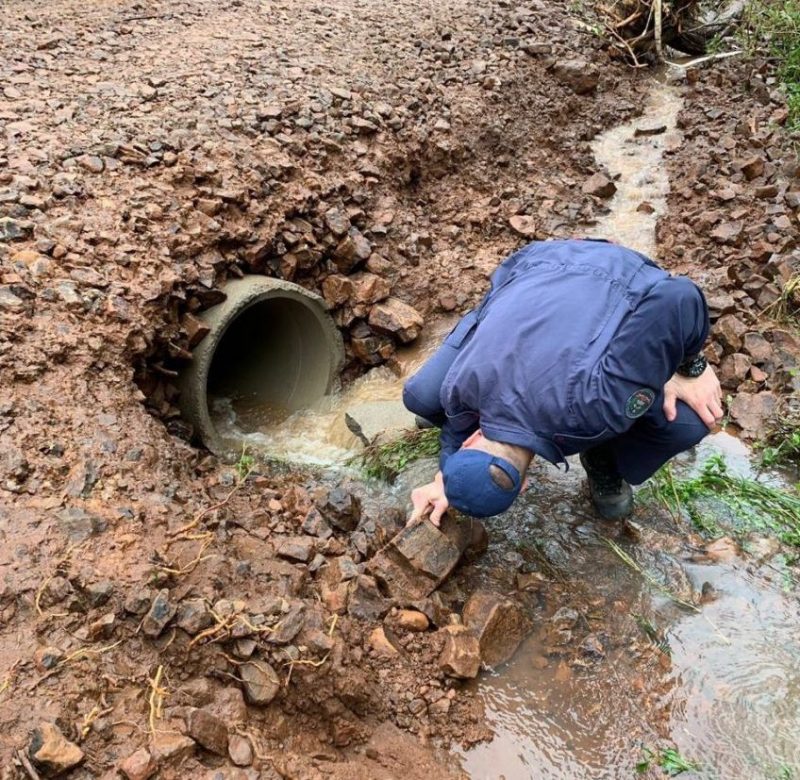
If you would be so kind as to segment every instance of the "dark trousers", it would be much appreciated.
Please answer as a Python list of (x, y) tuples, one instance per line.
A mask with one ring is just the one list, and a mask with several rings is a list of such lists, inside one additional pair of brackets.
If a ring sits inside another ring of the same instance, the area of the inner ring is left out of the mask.
[[(669, 423), (663, 412), (663, 388), (647, 412), (643, 415), (623, 434), (607, 441), (602, 446), (614, 456), (620, 475), (630, 484), (640, 484), (649, 478), (664, 464), (676, 455), (693, 447), (709, 433), (709, 429), (692, 409), (680, 400), (677, 404), (677, 418)], [(458, 353), (458, 349), (446, 341), (417, 373), (406, 382), (403, 395), (404, 404), (410, 411), (438, 426), (444, 422), (445, 416), (440, 400), (440, 391), (446, 375)]]

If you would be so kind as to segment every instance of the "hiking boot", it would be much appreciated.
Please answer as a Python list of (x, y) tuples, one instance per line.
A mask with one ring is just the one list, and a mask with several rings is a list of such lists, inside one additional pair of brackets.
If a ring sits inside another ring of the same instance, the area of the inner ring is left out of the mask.
[(595, 508), (599, 515), (605, 519), (620, 519), (629, 515), (633, 508), (633, 495), (631, 487), (623, 479), (617, 469), (613, 456), (604, 447), (600, 446), (580, 453), (580, 460), (587, 474), (590, 495)]

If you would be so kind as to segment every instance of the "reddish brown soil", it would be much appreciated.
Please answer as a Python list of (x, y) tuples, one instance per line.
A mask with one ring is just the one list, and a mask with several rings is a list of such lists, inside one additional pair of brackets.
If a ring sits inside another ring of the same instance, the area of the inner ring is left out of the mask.
[[(266, 473), (245, 479), (176, 436), (189, 433), (176, 415), (173, 373), (188, 353), (190, 313), (213, 303), (225, 278), (252, 272), (282, 275), (316, 290), (339, 267), (339, 242), (323, 216), (336, 208), (370, 244), (366, 270), (390, 281), (392, 293), (430, 316), (467, 307), (485, 289), (487, 272), (523, 239), (508, 226), (512, 215), (530, 215), (538, 237), (579, 235), (603, 204), (580, 188), (594, 171), (589, 141), (599, 130), (635, 115), (649, 77), (609, 57), (600, 42), (571, 24), (567, 2), (336, 3), (196, 0), (170, 3), (57, 1), (6, 4), (0, 70), (0, 226), (0, 389), (0, 760), (5, 778), (26, 777), (14, 757), (38, 722), (54, 719), (87, 756), (71, 777), (114, 776), (119, 763), (151, 741), (151, 682), (162, 668), (163, 717), (154, 721), (157, 733), (182, 732), (191, 707), (209, 707), (254, 744), (249, 770), (200, 748), (160, 763), (158, 777), (445, 777), (458, 774), (421, 744), (486, 737), (476, 701), (440, 672), (435, 661), (443, 641), (437, 632), (402, 635), (403, 654), (382, 660), (366, 640), (379, 617), (362, 620), (323, 585), (328, 564), (345, 553), (359, 564), (403, 519), (364, 499), (377, 528), (360, 541), (340, 532), (314, 543), (319, 558), (309, 566), (275, 558), (282, 537), (296, 535), (324, 491), (314, 477)], [(676, 265), (704, 281), (719, 310), (752, 328), (795, 267), (797, 171), (765, 78), (731, 62), (694, 73), (682, 119), (688, 141), (670, 157), (674, 193), (659, 238)], [(256, 632), (257, 656), (277, 668), (282, 690), (267, 708), (242, 703), (234, 636), (224, 631), (199, 641), (172, 623), (156, 638), (144, 635), (142, 615), (159, 589), (167, 589), (170, 602), (240, 600), (248, 620), (303, 608), (302, 631), (280, 646)], [(334, 312), (348, 340), (350, 373), (391, 354), (393, 342), (363, 331), (368, 309), (348, 302)], [(758, 363), (766, 377), (734, 373), (727, 386), (781, 391), (792, 364), (792, 338), (775, 333)], [(551, 66), (578, 57), (600, 84), (581, 96)], [(765, 170), (748, 182), (734, 160), (762, 158)], [(55, 647), (62, 660), (48, 670), (42, 649)], [(742, 222), (741, 232), (711, 233), (728, 222)], [(733, 336), (724, 353), (745, 353)], [(733, 198), (718, 194), (740, 184)]]

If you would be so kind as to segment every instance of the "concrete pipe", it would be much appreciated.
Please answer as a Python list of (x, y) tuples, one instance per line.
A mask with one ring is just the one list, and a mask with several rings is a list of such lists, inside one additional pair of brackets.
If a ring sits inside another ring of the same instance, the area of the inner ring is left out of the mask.
[(222, 435), (213, 420), (209, 406), (210, 398), (222, 397), (237, 401), (245, 401), (293, 412), (307, 407), (332, 390), (345, 358), (341, 335), (327, 312), (323, 299), (295, 284), (263, 276), (250, 276), (228, 282), (223, 289), (227, 297), (225, 301), (201, 313), (199, 317), (211, 330), (193, 352), (193, 358), (180, 376), (180, 406), (183, 416), (193, 425), (196, 436), (213, 452), (222, 457), (236, 457), (241, 452), (244, 440), (228, 434)]

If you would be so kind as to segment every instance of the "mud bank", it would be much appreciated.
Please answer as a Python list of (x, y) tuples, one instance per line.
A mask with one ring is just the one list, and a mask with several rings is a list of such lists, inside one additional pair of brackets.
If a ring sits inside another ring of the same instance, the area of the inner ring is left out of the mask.
[[(490, 734), (478, 697), (441, 664), (442, 651), (470, 641), (444, 629), (461, 612), (473, 589), (460, 579), (412, 605), (386, 597), (367, 565), (404, 522), (402, 501), (368, 487), (258, 469), (227, 467), (184, 441), (193, 433), (178, 415), (178, 376), (198, 342), (199, 313), (219, 303), (224, 282), (253, 272), (295, 282), (326, 299), (346, 344), (346, 379), (393, 357), (420, 322), (464, 311), (481, 295), (496, 261), (526, 239), (584, 233), (604, 211), (605, 196), (586, 184), (598, 170), (589, 144), (598, 133), (638, 114), (647, 85), (572, 24), (567, 3), (391, 5), (231, 2), (184, 1), (165, 8), (122, 2), (90, 7), (65, 0), (10, 5), (6, 11), (0, 116), (0, 340), (0, 464), (0, 763), (7, 778), (25, 777), (24, 760), (43, 766), (44, 744), (77, 777), (290, 777), (459, 776), (431, 746), (478, 742)], [(733, 65), (697, 72), (686, 96), (685, 135), (716, 149), (708, 168), (693, 180), (683, 149), (672, 153), (682, 183), (664, 224), (678, 226), (686, 213), (706, 208), (717, 169), (733, 151), (714, 135), (755, 115), (759, 129), (779, 104), (736, 92)], [(791, 224), (773, 241), (774, 269), (791, 262), (794, 214), (780, 136), (757, 129), (745, 143), (769, 158), (755, 179), (738, 167), (730, 176), (743, 186), (733, 201), (714, 202), (721, 222), (741, 221), (740, 248), (714, 240), (719, 262), (744, 255), (744, 236), (761, 229), (758, 208), (780, 208)], [(700, 272), (708, 237), (699, 217), (680, 227), (682, 261), (692, 273)], [(780, 392), (790, 350), (773, 335), (771, 357), (751, 358)], [(642, 677), (642, 731), (652, 730), (661, 678)], [(755, 285), (728, 295), (753, 313), (743, 343), (763, 305)], [(660, 227), (662, 257), (675, 260), (679, 248)], [(540, 597), (551, 602), (565, 592), (555, 583)], [(740, 348), (722, 341), (721, 361)]]

